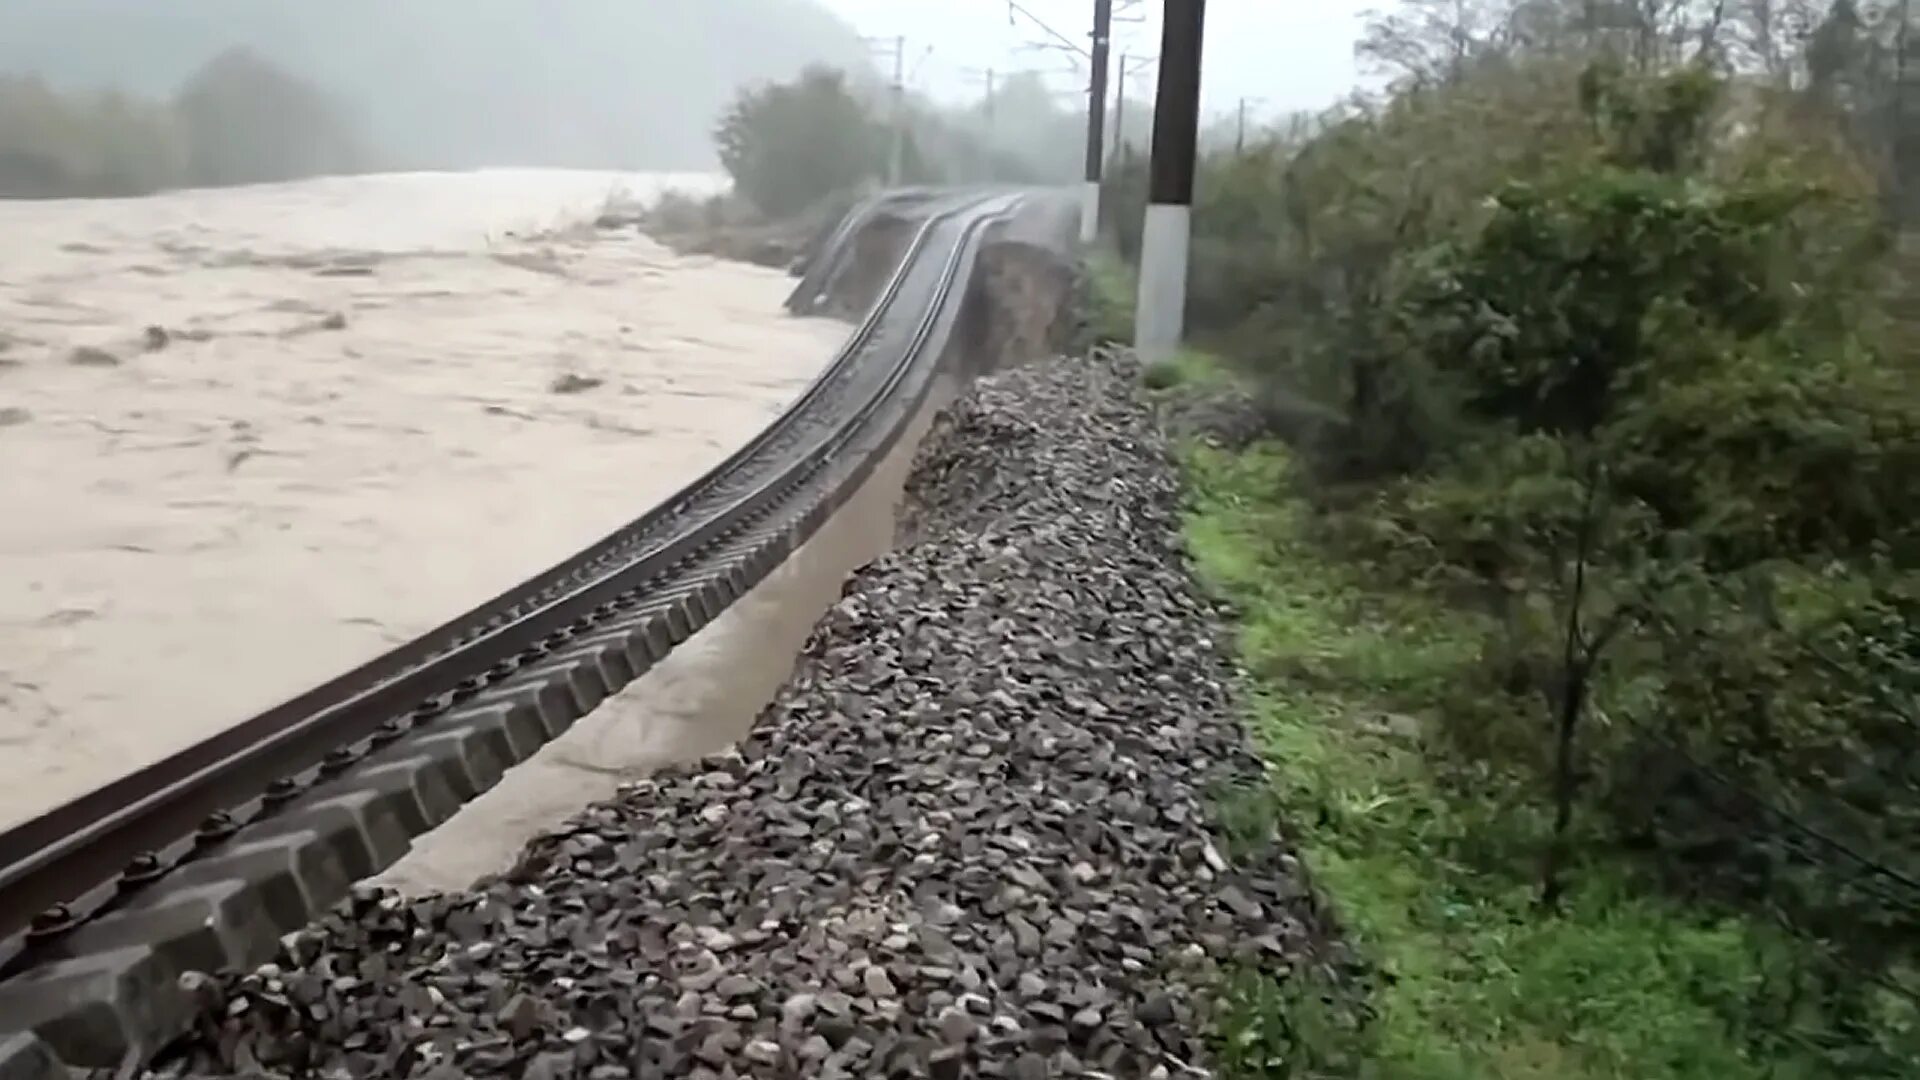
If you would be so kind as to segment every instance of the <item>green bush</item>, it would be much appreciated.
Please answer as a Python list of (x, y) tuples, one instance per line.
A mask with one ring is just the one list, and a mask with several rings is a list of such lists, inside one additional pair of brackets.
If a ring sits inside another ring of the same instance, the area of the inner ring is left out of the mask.
[(1150, 390), (1167, 390), (1182, 385), (1184, 373), (1178, 365), (1171, 361), (1159, 361), (1147, 367), (1142, 375), (1143, 385)]
[[(1415, 1076), (1757, 1075), (1739, 1062), (1794, 1061), (1775, 1076), (1899, 1076), (1916, 1027), (1905, 997), (1920, 979), (1920, 895), (1920, 744), (1913, 711), (1920, 636), (1920, 385), (1880, 329), (1885, 224), (1869, 158), (1819, 126), (1837, 105), (1732, 82), (1686, 58), (1635, 54), (1630, 67), (1581, 45), (1486, 42), (1487, 56), (1462, 63), (1452, 41), (1385, 100), (1344, 110), (1287, 143), (1203, 164), (1195, 221), (1193, 330), (1266, 388), (1303, 388), (1345, 412), (1340, 437), (1298, 447), (1318, 538), (1414, 593), (1449, 604), (1475, 632), (1441, 685), (1394, 673), (1378, 651), (1346, 668), (1311, 646), (1280, 654), (1265, 643), (1300, 629), (1263, 617), (1244, 631), (1254, 674), (1291, 688), (1366, 685), (1419, 732), (1417, 747), (1320, 731), (1351, 703), (1262, 700), (1261, 712), (1290, 734), (1273, 754), (1294, 822), (1307, 813), (1339, 839), (1316, 854), (1336, 903), (1380, 904), (1374, 924), (1413, 958), (1452, 948), (1447, 929), (1406, 914), (1420, 894), (1392, 886), (1407, 866), (1438, 857), (1488, 928), (1465, 939), (1510, 952), (1512, 985), (1484, 1016), (1580, 1033), (1580, 1053), (1545, 1045), (1510, 1062), (1413, 1069)], [(1574, 971), (1603, 961), (1547, 929), (1554, 918), (1580, 920), (1606, 948), (1629, 956), (1668, 920), (1700, 920), (1699, 955), (1669, 970), (1681, 984), (1722, 979), (1743, 991), (1699, 1009), (1631, 1006), (1634, 980), (1595, 981), (1600, 1000), (1578, 1003)], [(1438, 989), (1414, 1009), (1444, 1029), (1453, 1006)], [(1274, 601), (1287, 586), (1248, 569), (1245, 586)], [(1366, 635), (1387, 633), (1393, 612), (1353, 614)], [(1762, 934), (1748, 918), (1782, 919), (1792, 936)], [(1749, 929), (1716, 940), (1709, 925), (1728, 917)], [(1765, 939), (1762, 957), (1744, 967), (1734, 951)], [(1355, 638), (1320, 618), (1315, 633)]]
[(766, 85), (744, 91), (731, 106), (715, 132), (720, 159), (739, 192), (767, 214), (778, 217), (796, 214), (835, 194), (884, 176), (887, 157), (887, 134), (848, 89), (842, 72), (812, 67), (792, 83)]
[(1588, 849), (1556, 913), (1539, 908), (1535, 859), (1550, 816), (1501, 770), (1445, 752), (1447, 718), (1464, 712), (1488, 721), (1523, 723), (1531, 703), (1485, 693), (1478, 659), (1504, 632), (1498, 618), (1452, 609), (1328, 543), (1322, 512), (1301, 493), (1312, 488), (1296, 456), (1269, 444), (1239, 454), (1191, 446), (1183, 457), (1191, 494), (1186, 538), (1202, 580), (1237, 610), (1240, 657), (1250, 673), (1248, 726), (1270, 766), (1270, 792), (1238, 794), (1219, 808), (1226, 849), (1239, 859), (1246, 837), (1282, 834), (1299, 850), (1357, 948), (1379, 971), (1363, 1006), (1351, 996), (1366, 987), (1324, 982), (1313, 972), (1232, 971), (1217, 995), (1217, 1066), (1228, 1077), (1361, 1077), (1370, 1080), (1806, 1080), (1906, 1076), (1915, 1014), (1802, 949), (1766, 917), (1684, 902), (1641, 888), (1633, 862)]
[(1088, 332), (1092, 345), (1129, 344), (1133, 341), (1136, 297), (1136, 282), (1132, 268), (1117, 260), (1097, 253), (1086, 264), (1086, 303), (1088, 307)]
[[(1485, 221), (1463, 240), (1432, 246), (1400, 281), (1385, 315), (1393, 346), (1376, 353), (1378, 384), (1441, 387), (1427, 396), (1354, 396), (1355, 421), (1396, 453), (1368, 464), (1398, 475), (1375, 503), (1396, 543), (1410, 538), (1506, 626), (1488, 657), (1494, 684), (1532, 705), (1500, 721), (1469, 713), (1442, 725), (1455, 752), (1518, 777), (1555, 809), (1541, 886), (1549, 903), (1561, 896), (1580, 836), (1576, 813), (1594, 801), (1677, 887), (1784, 913), (1821, 948), (1882, 977), (1907, 978), (1920, 966), (1920, 938), (1899, 913), (1920, 897), (1862, 899), (1853, 852), (1906, 871), (1920, 836), (1920, 786), (1912, 766), (1920, 740), (1898, 699), (1920, 663), (1912, 604), (1920, 531), (1905, 508), (1920, 502), (1920, 393), (1850, 329), (1844, 313), (1867, 299), (1856, 263), (1872, 232), (1872, 204), (1845, 207), (1807, 186), (1703, 176), (1701, 76), (1687, 71), (1666, 82), (1608, 90), (1616, 100), (1596, 117), (1608, 163), (1500, 191)], [(1851, 597), (1843, 613), (1807, 620), (1820, 595)], [(1812, 853), (1789, 842), (1806, 823), (1831, 840)], [(1846, 630), (1848, 618), (1876, 612), (1874, 631)]]

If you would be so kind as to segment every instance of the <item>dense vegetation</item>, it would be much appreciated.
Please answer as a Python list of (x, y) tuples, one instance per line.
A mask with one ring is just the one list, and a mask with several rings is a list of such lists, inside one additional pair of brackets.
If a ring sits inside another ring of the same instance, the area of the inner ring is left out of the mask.
[(762, 83), (743, 88), (727, 109), (714, 134), (720, 160), (740, 193), (765, 214), (784, 217), (817, 205), (829, 198), (885, 179), (898, 152), (903, 182), (956, 184), (989, 181), (1029, 182), (1064, 179), (1072, 171), (1060, 156), (1063, 146), (1071, 150), (1083, 121), (1055, 107), (1043, 81), (1031, 75), (1010, 80), (998, 95), (975, 108), (945, 109), (915, 97), (896, 104), (874, 88), (857, 86), (838, 70), (815, 65), (791, 81)]
[[(120, 0), (20, 0), (0, 7), (0, 73), (0, 126), (0, 196), (131, 195), (173, 186), (251, 182), (372, 168), (461, 168), (488, 164), (657, 169), (710, 167), (716, 157), (764, 209), (783, 214), (887, 174), (896, 106), (871, 71), (864, 43), (811, 0), (732, 0), (725, 4), (634, 4), (589, 0), (557, 6), (509, 0), (273, 5), (231, 0), (156, 5)], [(977, 105), (949, 110), (915, 95), (904, 101), (903, 175), (908, 181), (1065, 180), (1077, 174), (1082, 119), (1032, 73), (1006, 78)]]
[[(405, 0), (335, 0), (329, 3), (264, 3), (257, 0), (5, 0), (0, 18), (0, 125), (0, 192), (97, 194), (165, 186), (197, 172), (181, 160), (199, 152), (214, 175), (256, 176), (265, 164), (280, 177), (342, 168), (343, 132), (353, 133), (352, 164), (381, 168), (465, 168), (486, 165), (544, 165), (595, 168), (705, 169), (715, 162), (709, 129), (740, 85), (790, 77), (814, 61), (864, 71), (868, 51), (855, 32), (811, 0), (637, 3), (626, 0)], [(189, 82), (214, 76), (235, 91), (265, 71), (284, 72), (260, 99), (209, 100), (188, 88), (185, 96), (215, 122), (234, 109), (246, 123), (287, 103), (285, 128), (238, 132), (212, 147), (202, 123), (170, 113)], [(285, 97), (286, 82), (315, 89), (333, 103), (327, 116), (316, 120), (300, 95)]]
[(210, 186), (267, 181), (350, 171), (365, 161), (364, 144), (337, 102), (315, 88), (243, 50), (219, 55), (189, 79), (170, 102), (145, 102), (113, 91), (92, 95), (57, 93), (37, 78), (0, 78), (0, 196), (24, 197), (137, 195), (175, 186)]
[(853, 188), (884, 172), (886, 159), (885, 133), (849, 91), (842, 72), (815, 67), (791, 83), (777, 83), (748, 88), (739, 95), (722, 120), (715, 135), (722, 165), (733, 179), (736, 191), (768, 214), (783, 216), (804, 210), (832, 194)]
[[(1920, 579), (1920, 409), (1912, 327), (1888, 316), (1920, 286), (1899, 254), (1920, 180), (1920, 94), (1895, 7), (1860, 3), (1614, 4), (1411, 2), (1375, 22), (1363, 49), (1400, 75), (1391, 93), (1206, 163), (1197, 211), (1192, 326), (1274, 410), (1302, 395), (1338, 407), (1333, 429), (1282, 428), (1293, 447), (1194, 452), (1194, 544), (1204, 572), (1245, 614), (1242, 644), (1256, 687), (1253, 723), (1277, 762), (1267, 800), (1383, 973), (1342, 1025), (1294, 1023), (1302, 995), (1238, 983), (1227, 1000), (1225, 1059), (1245, 1074), (1431, 1077), (1907, 1077), (1920, 1054)], [(1155, 381), (1192, 383), (1193, 359)]]

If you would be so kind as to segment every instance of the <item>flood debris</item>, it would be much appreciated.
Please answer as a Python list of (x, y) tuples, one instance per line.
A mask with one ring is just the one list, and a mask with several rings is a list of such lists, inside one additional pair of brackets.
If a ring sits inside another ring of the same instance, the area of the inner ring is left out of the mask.
[(122, 362), (119, 357), (103, 348), (91, 346), (79, 346), (70, 351), (67, 359), (71, 365), (86, 367), (118, 367)]
[(594, 389), (604, 384), (605, 380), (598, 377), (581, 375), (577, 373), (567, 372), (556, 377), (549, 385), (550, 393), (564, 395), (580, 393)]

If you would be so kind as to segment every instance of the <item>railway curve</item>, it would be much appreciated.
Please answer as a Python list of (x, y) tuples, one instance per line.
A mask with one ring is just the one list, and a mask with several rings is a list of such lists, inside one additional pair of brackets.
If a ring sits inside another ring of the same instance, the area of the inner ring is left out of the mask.
[[(860, 202), (809, 251), (788, 307), (801, 312), (865, 302), (865, 313), (826, 370), (774, 422), (710, 472), (603, 540), (409, 643), (204, 741), (0, 834), (0, 1080), (38, 1080), (82, 1069), (136, 1067), (181, 1030), (194, 1009), (181, 975), (261, 964), (296, 930), (407, 852), (413, 839), (435, 827), (719, 615), (818, 529), (897, 443), (941, 376), (975, 373), (946, 371), (988, 237), (1022, 220), (1059, 221), (1069, 194), (1042, 189), (920, 189), (881, 192)], [(879, 216), (895, 228), (879, 248), (858, 242)], [(867, 264), (881, 250), (890, 258), (877, 276)]]

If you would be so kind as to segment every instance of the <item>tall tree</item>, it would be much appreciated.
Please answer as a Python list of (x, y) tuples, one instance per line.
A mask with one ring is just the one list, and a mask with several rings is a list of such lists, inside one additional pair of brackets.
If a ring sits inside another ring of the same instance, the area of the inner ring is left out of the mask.
[(350, 171), (360, 163), (363, 155), (337, 103), (311, 85), (281, 71), (246, 50), (232, 50), (216, 58), (189, 81), (178, 95), (175, 105), (186, 134), (189, 176), (194, 184), (210, 186), (251, 183)]

